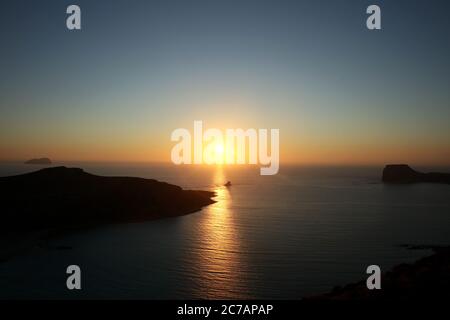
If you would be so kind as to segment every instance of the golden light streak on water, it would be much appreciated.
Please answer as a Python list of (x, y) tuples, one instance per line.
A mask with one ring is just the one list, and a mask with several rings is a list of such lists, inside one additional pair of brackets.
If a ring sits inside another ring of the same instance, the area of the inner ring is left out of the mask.
[(212, 178), (212, 182), (216, 186), (214, 190), (216, 193), (216, 203), (207, 207), (201, 212), (202, 218), (198, 227), (199, 233), (199, 242), (204, 246), (198, 249), (198, 266), (199, 276), (202, 280), (202, 287), (198, 288), (204, 298), (246, 298), (246, 290), (244, 282), (239, 279), (245, 266), (240, 253), (240, 242), (238, 233), (239, 229), (235, 225), (234, 213), (231, 205), (232, 201), (230, 190), (223, 185), (227, 180), (222, 166), (217, 166)]

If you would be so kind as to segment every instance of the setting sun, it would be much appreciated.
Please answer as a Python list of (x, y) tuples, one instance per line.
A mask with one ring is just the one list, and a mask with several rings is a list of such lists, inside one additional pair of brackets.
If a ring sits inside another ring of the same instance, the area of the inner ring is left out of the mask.
[(208, 151), (207, 151), (205, 155), (205, 158), (207, 162), (212, 163), (219, 165), (221, 165), (225, 163), (225, 147), (223, 143), (219, 142), (213, 142), (210, 149), (211, 151), (210, 155)]
[(219, 155), (223, 155), (224, 153), (224, 148), (223, 144), (216, 144), (214, 149), (215, 149), (216, 154)]

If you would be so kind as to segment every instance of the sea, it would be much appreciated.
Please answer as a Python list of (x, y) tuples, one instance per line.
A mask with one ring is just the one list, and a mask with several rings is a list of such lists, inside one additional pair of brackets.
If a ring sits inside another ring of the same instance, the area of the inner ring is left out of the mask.
[[(384, 272), (401, 263), (409, 263), (430, 254), (431, 250), (408, 250), (405, 245), (450, 245), (450, 185), (426, 184), (400, 185), (386, 185), (381, 182), (382, 166), (367, 167), (281, 166), (279, 173), (273, 176), (261, 176), (257, 166), (177, 166), (169, 164), (134, 163), (62, 162), (53, 166), (79, 167), (90, 173), (101, 175), (152, 178), (181, 186), (186, 189), (210, 190), (216, 192), (215, 203), (189, 215), (137, 223), (108, 225), (81, 231), (52, 239), (44, 246), (36, 245), (6, 261), (0, 262), (0, 299), (297, 299), (330, 291), (334, 287), (367, 279), (367, 266), (378, 265)], [(0, 177), (39, 170), (40, 166), (9, 162), (0, 164)], [(67, 290), (67, 267), (71, 265), (78, 265), (81, 271), (81, 290)], [(449, 168), (418, 168), (425, 171), (450, 171)], [(223, 185), (228, 181), (232, 182), (230, 188)]]

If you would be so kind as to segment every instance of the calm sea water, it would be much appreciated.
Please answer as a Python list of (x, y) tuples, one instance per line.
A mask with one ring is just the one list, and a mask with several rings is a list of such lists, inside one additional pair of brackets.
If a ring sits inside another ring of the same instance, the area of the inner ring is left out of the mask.
[[(213, 298), (258, 298), (293, 299), (330, 290), (334, 286), (365, 279), (366, 266), (377, 263), (384, 271), (399, 263), (413, 261), (430, 252), (404, 249), (400, 244), (450, 244), (450, 185), (421, 184), (402, 186), (388, 186), (380, 183), (381, 168), (343, 168), (283, 167), (277, 176), (260, 176), (257, 168), (205, 168), (187, 167), (177, 168), (170, 165), (134, 164), (65, 163), (64, 165), (81, 167), (89, 172), (102, 175), (123, 175), (153, 178), (193, 189), (213, 190), (217, 192), (216, 203), (190, 215), (135, 224), (113, 225), (93, 229), (52, 240), (48, 248), (35, 248), (0, 265), (0, 298), (147, 298), (158, 299)], [(76, 264), (82, 268), (82, 290), (76, 292), (65, 289), (66, 266)], [(12, 164), (0, 164), (0, 176), (23, 173), (39, 167)], [(229, 179), (234, 184), (229, 189), (221, 186)], [(59, 246), (70, 246), (71, 250), (55, 250)]]

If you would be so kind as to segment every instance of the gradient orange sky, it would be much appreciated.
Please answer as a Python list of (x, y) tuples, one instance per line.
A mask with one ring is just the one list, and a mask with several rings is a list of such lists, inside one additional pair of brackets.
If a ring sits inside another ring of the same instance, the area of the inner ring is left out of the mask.
[(125, 1), (79, 1), (89, 18), (80, 32), (69, 32), (61, 21), (61, 13), (65, 11), (63, 4), (32, 4), (24, 11), (19, 3), (9, 2), (0, 19), (9, 27), (0, 29), (2, 40), (0, 86), (0, 160), (23, 160), (39, 157), (70, 161), (170, 161), (172, 130), (182, 127), (192, 130), (193, 120), (202, 120), (205, 128), (280, 129), (280, 163), (319, 164), (365, 164), (405, 163), (420, 165), (450, 165), (450, 57), (448, 4), (429, 5), (425, 2), (415, 2), (415, 10), (406, 10), (397, 2), (384, 2), (383, 30), (371, 32), (365, 28), (365, 1), (347, 1), (338, 5), (334, 1), (316, 2), (288, 1), (281, 6), (277, 1), (258, 2), (258, 10), (249, 2), (219, 1), (206, 5), (202, 0), (152, 4), (146, 1), (137, 1), (131, 6)]

